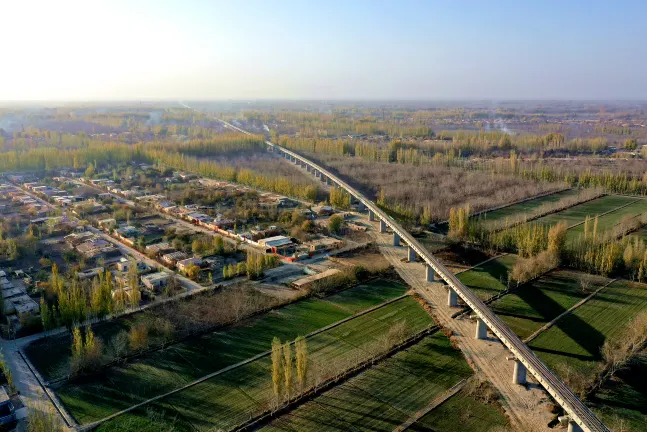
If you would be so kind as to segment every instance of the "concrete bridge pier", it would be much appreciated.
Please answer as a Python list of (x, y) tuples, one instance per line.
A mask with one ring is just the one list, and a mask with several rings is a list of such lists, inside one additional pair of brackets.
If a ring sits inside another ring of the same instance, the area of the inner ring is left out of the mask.
[(476, 321), (476, 327), (475, 338), (480, 340), (484, 340), (487, 339), (487, 327), (486, 325), (481, 318), (477, 318)]
[(456, 292), (452, 287), (448, 286), (448, 306), (451, 307), (458, 307), (458, 296)]
[(314, 169), (314, 174), (316, 178), (319, 178), (320, 176), (320, 172), (318, 170)]
[(328, 176), (326, 179), (326, 184), (330, 186), (331, 184), (332, 186), (332, 181)]
[(429, 265), (427, 263), (426, 268), (426, 281), (429, 282), (434, 282), (435, 278), (435, 272), (433, 268)]
[(373, 211), (369, 210), (369, 221), (375, 221), (375, 213), (374, 215)]
[(306, 163), (306, 168), (307, 172), (311, 172), (311, 166), (307, 164)]
[(415, 262), (416, 260), (416, 253), (414, 249), (410, 246), (408, 248), (408, 261), (411, 262)]
[(386, 223), (382, 220), (380, 220), (380, 233), (385, 233), (386, 231)]
[(583, 432), (583, 430), (575, 421), (571, 420), (570, 420), (568, 424), (567, 432)]
[(358, 210), (361, 214), (362, 213), (365, 211), (365, 206), (360, 200), (358, 203)]
[(400, 246), (400, 237), (395, 231), (393, 234), (393, 246)]
[(513, 376), (513, 383), (520, 385), (525, 385), (527, 381), (527, 370), (525, 366), (517, 359), (515, 359), (514, 369)]
[(326, 177), (325, 175), (320, 173), (320, 178), (323, 183), (326, 183)]

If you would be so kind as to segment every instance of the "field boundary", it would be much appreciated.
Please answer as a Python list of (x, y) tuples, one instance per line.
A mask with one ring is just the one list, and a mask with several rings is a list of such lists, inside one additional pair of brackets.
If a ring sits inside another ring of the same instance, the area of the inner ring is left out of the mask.
[[(577, 188), (571, 187), (561, 189), (547, 192), (542, 194), (536, 195), (513, 202), (508, 204), (504, 204), (499, 206), (483, 210), (480, 211), (469, 216), (469, 218), (477, 217), (483, 214), (499, 210), (515, 205), (523, 203), (529, 201), (560, 193), (575, 189)], [(437, 225), (441, 225), (446, 224), (450, 221), (445, 220), (444, 221), (438, 222)]]
[(475, 265), (459, 271), (453, 274), (457, 275), (471, 270), (472, 270), (485, 264), (491, 261), (501, 258), (510, 254), (510, 253), (506, 252), (502, 253), (502, 254), (494, 256)]
[(417, 343), (425, 337), (431, 335), (442, 328), (438, 325), (433, 325), (424, 329), (391, 347), (387, 351), (372, 358), (368, 359), (349, 369), (337, 376), (331, 378), (317, 386), (310, 389), (302, 393), (294, 399), (285, 403), (282, 407), (274, 410), (268, 410), (242, 424), (230, 429), (231, 432), (241, 432), (254, 430), (274, 418), (288, 413), (297, 407), (311, 399), (329, 390), (353, 377), (367, 369), (384, 360)]
[(57, 397), (56, 394), (51, 391), (48, 386), (44, 384), (42, 378), (25, 355), (20, 348), (16, 350), (23, 361), (27, 366), (29, 370), (36, 379), (39, 385), (68, 428), (74, 429), (78, 427), (78, 422), (71, 416), (67, 410)]
[[(258, 360), (271, 354), (272, 350), (267, 350), (249, 358), (216, 371), (210, 374), (206, 375), (183, 386), (141, 402), (96, 421), (82, 426), (79, 430), (84, 431), (88, 431), (93, 429), (106, 422), (131, 411), (157, 401), (194, 386), (210, 379)], [(408, 294), (404, 294), (373, 307), (314, 331), (305, 336), (306, 339), (334, 328), (352, 320), (380, 309), (390, 304), (411, 296)], [(287, 344), (293, 345), (295, 341), (291, 341)]]
[(536, 331), (525, 339), (522, 341), (526, 344), (528, 344), (542, 333), (547, 330), (553, 326), (563, 317), (571, 313), (578, 308), (587, 302), (618, 279), (613, 279), (603, 285), (567, 310), (562, 313)]
[[(621, 206), (615, 208), (603, 213), (596, 215), (595, 214), (595, 218), (598, 218), (614, 212), (634, 204), (638, 202), (639, 201), (637, 198), (636, 200)], [(577, 226), (584, 224), (586, 220), (586, 217), (585, 220), (567, 227), (567, 231)]]
[(414, 414), (402, 424), (394, 429), (393, 432), (402, 432), (406, 430), (421, 418), (446, 401), (458, 393), (463, 388), (467, 381), (465, 377), (449, 389), (432, 400), (429, 405), (418, 411)]

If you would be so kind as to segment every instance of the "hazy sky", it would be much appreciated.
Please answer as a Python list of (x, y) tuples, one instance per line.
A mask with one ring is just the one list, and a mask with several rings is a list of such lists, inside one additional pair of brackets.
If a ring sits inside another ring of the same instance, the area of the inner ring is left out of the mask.
[(327, 1), (112, 0), (0, 0), (0, 100), (192, 99), (267, 98), (294, 99), (517, 99), (521, 98), (560, 99), (647, 99), (647, 1), (548, 0), (528, 1), (402, 1), (361, 0)]

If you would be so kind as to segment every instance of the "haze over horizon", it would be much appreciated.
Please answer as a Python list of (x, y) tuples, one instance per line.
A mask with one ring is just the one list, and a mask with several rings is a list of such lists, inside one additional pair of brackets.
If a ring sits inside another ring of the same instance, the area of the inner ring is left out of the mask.
[(444, 100), (519, 99), (634, 100), (647, 99), (647, 63), (643, 43), (647, 36), (644, 18), (647, 8), (645, 2), (547, 1), (536, 3), (463, 1), (461, 7), (443, 2), (406, 1), (375, 4), (369, 1), (315, 3), (290, 1), (270, 3), (257, 0), (233, 2), (143, 0), (132, 4), (124, 0), (87, 2), (72, 0), (55, 2), (30, 0), (3, 5), (4, 21), (0, 29), (3, 64), (0, 74), (0, 101), (187, 99), (313, 99), (344, 100), (353, 99)]

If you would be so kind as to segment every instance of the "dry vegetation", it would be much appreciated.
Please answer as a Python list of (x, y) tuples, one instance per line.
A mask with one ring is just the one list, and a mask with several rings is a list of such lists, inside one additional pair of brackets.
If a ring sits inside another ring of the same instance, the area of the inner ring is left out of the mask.
[(459, 207), (469, 203), (471, 211), (476, 212), (501, 205), (514, 202), (521, 199), (565, 187), (562, 183), (540, 183), (513, 176), (501, 175), (494, 176), (489, 173), (481, 171), (468, 171), (456, 168), (429, 165), (421, 166), (368, 162), (360, 159), (317, 154), (320, 160), (372, 197), (382, 198), (387, 207), (410, 219), (422, 217), (425, 212), (429, 215), (432, 222), (448, 219), (450, 207)]

